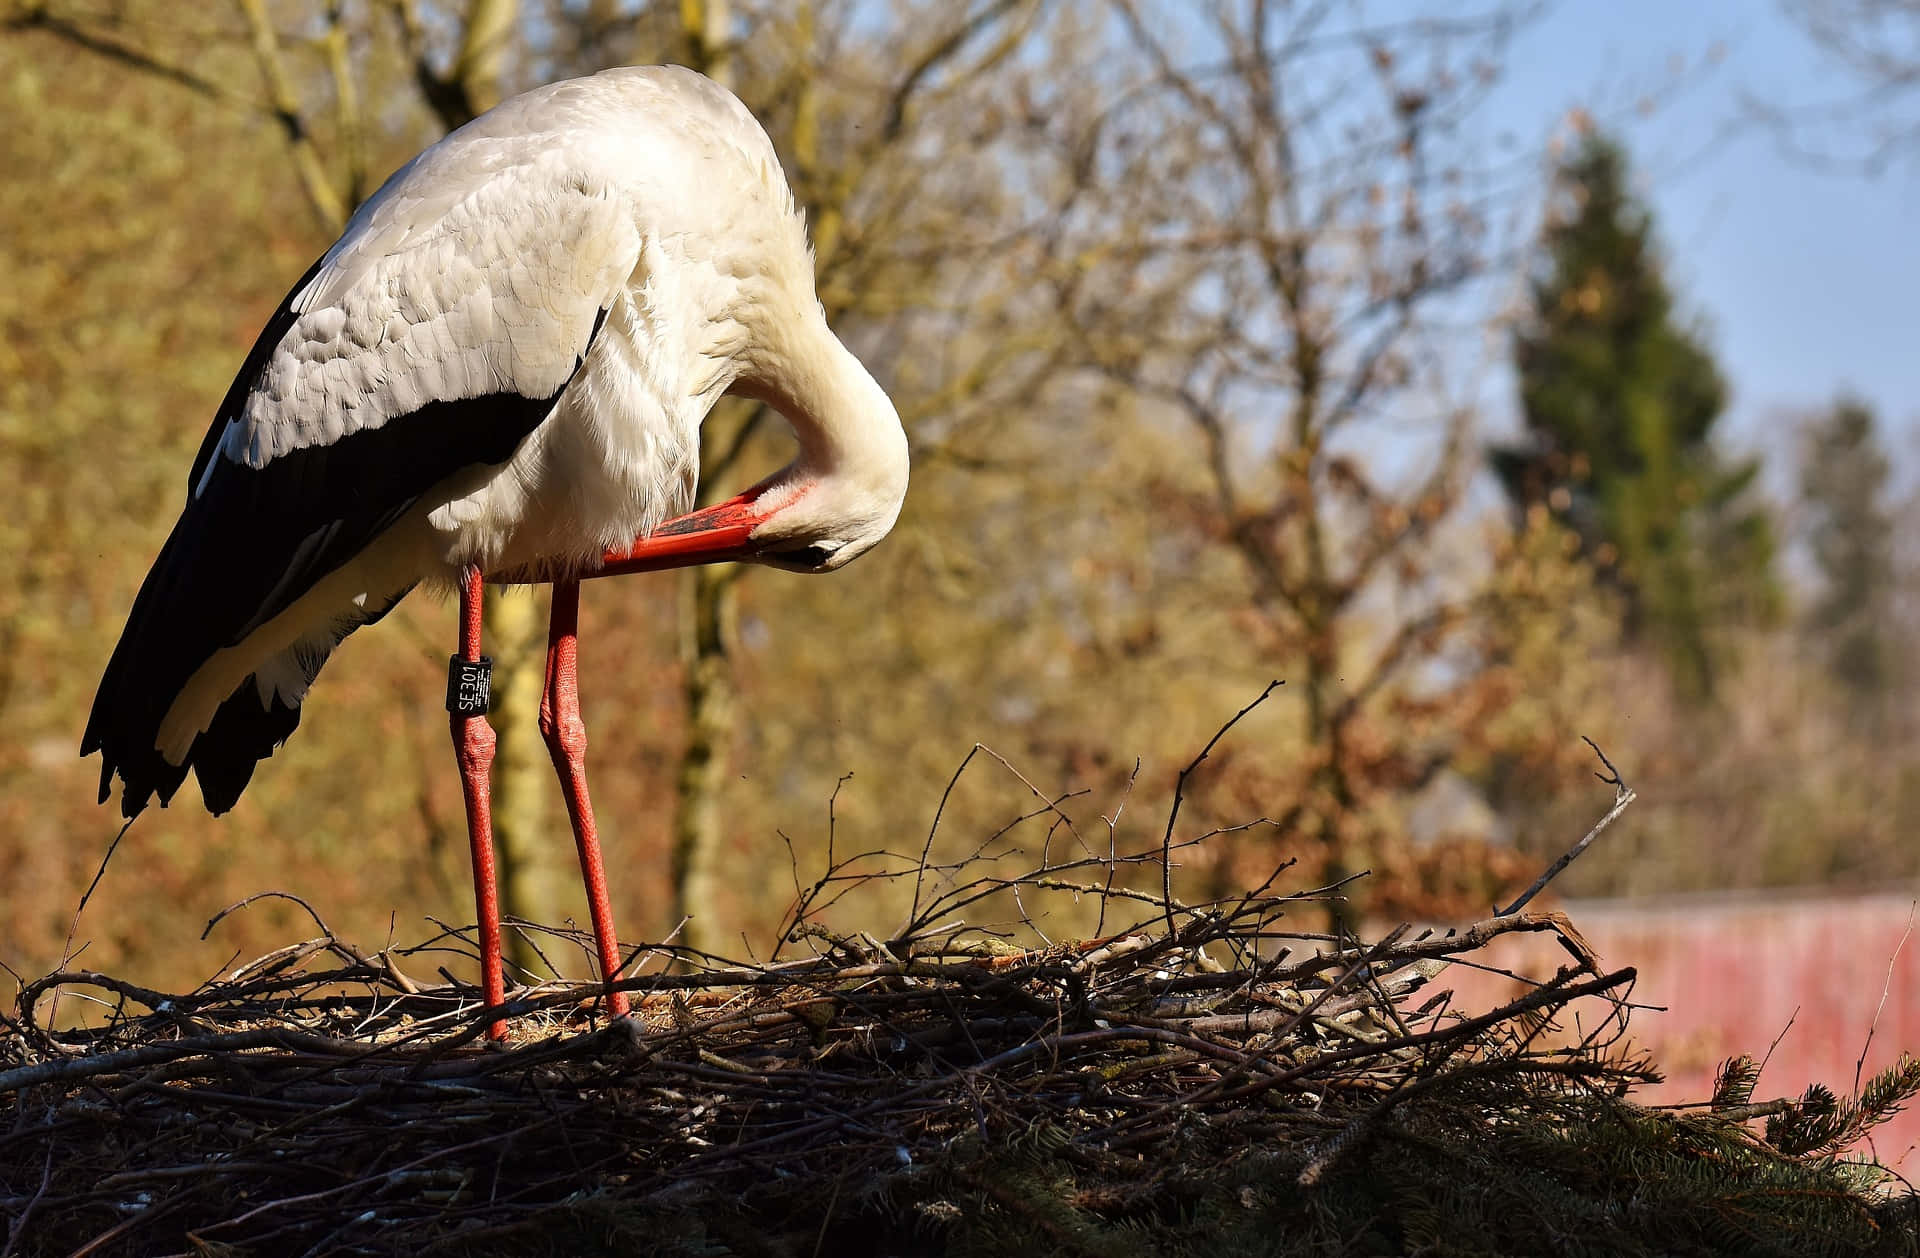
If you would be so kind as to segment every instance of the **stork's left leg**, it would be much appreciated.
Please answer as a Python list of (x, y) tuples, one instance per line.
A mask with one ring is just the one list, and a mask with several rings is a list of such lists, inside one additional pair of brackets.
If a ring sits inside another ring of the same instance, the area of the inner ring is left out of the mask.
[[(447, 705), (450, 715), (450, 729), (462, 780), (471, 847), (481, 959), (483, 997), (488, 1008), (498, 1009), (504, 1001), (500, 913), (497, 890), (490, 806), (490, 768), (494, 755), (497, 737), (485, 718), (490, 696), (490, 663), (481, 654), (483, 577), (478, 569), (466, 568), (459, 578), (460, 644), (451, 666)], [(504, 1039), (507, 1025), (496, 1018), (486, 1026), (489, 1040)]]
[[(540, 726), (561, 782), (578, 849), (603, 979), (611, 985), (622, 966), (611, 911), (599, 842), (587, 790), (584, 767), (586, 732), (580, 712), (577, 673), (577, 632), (579, 589), (577, 581), (554, 582), (545, 684), (540, 710)], [(626, 992), (608, 990), (608, 1009), (615, 1017), (628, 1013), (629, 1004)]]

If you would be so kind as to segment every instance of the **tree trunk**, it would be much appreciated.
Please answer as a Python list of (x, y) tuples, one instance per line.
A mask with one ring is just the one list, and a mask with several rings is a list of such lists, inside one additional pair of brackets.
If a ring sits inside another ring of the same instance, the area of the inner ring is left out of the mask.
[(732, 87), (731, 62), (731, 46), (727, 36), (731, 20), (729, 0), (680, 0), (681, 26), (687, 49), (688, 65), (727, 87)]
[(729, 652), (738, 568), (694, 568), (685, 579), (681, 634), (687, 728), (676, 788), (671, 870), (673, 887), (672, 924), (686, 923), (678, 942), (710, 951), (715, 942), (717, 873), (715, 856), (722, 837), (721, 793), (727, 769), (736, 708)]
[[(678, 943), (710, 950), (716, 941), (715, 857), (722, 835), (720, 793), (727, 768), (736, 710), (729, 652), (738, 568), (693, 568), (684, 579), (681, 640), (687, 730), (677, 778), (671, 854), (672, 902), (668, 929), (685, 922)], [(681, 14), (688, 64), (725, 85), (730, 78), (727, 32), (729, 16), (726, 0), (681, 0)], [(745, 406), (723, 403), (702, 427), (703, 446), (698, 501), (703, 506), (718, 499), (717, 482), (730, 470), (732, 458), (714, 457), (719, 450), (738, 451), (738, 442), (732, 440), (740, 425), (752, 422)]]

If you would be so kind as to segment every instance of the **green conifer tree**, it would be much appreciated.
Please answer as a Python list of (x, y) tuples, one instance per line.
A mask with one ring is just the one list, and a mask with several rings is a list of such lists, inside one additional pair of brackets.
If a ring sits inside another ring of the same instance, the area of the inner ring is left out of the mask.
[(1894, 580), (1893, 523), (1884, 498), (1891, 467), (1878, 439), (1873, 411), (1859, 400), (1843, 398), (1805, 429), (1799, 494), (1806, 514), (1806, 537), (1822, 583), (1819, 595), (1807, 613), (1806, 630), (1817, 639), (1832, 675), (1856, 701), (1870, 701), (1883, 693), (1891, 679), (1892, 656), (1886, 640), (1890, 599)]
[(1716, 632), (1730, 621), (1765, 617), (1774, 605), (1772, 522), (1751, 495), (1757, 461), (1729, 462), (1717, 454), (1709, 439), (1728, 398), (1723, 376), (1698, 334), (1681, 323), (1662, 271), (1651, 214), (1630, 192), (1626, 155), (1616, 143), (1594, 134), (1561, 167), (1532, 290), (1532, 314), (1514, 341), (1525, 433), (1521, 442), (1493, 451), (1493, 463), (1517, 505), (1542, 505), (1575, 532), (1587, 557), (1625, 594), (1626, 634), (1662, 649), (1683, 695), (1710, 698), (1725, 661)]

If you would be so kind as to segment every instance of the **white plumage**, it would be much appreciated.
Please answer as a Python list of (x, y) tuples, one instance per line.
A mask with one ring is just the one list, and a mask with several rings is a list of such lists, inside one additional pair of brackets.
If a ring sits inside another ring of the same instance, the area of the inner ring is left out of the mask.
[(104, 751), (102, 794), (118, 772), (129, 817), (157, 790), (165, 803), (192, 766), (214, 811), (230, 806), (259, 760), (292, 731), (306, 689), (340, 638), (381, 615), (421, 580), (450, 586), (466, 567), (544, 577), (576, 577), (688, 508), (697, 474), (699, 422), (729, 389), (772, 403), (793, 423), (801, 455), (750, 499), (751, 543), (702, 558), (747, 558), (817, 572), (844, 565), (889, 531), (905, 490), (907, 444), (886, 395), (828, 329), (815, 296), (804, 228), (766, 134), (735, 97), (690, 71), (644, 67), (555, 84), (510, 100), (416, 156), (367, 201), (270, 323), (223, 404), (196, 462), (183, 515), (142, 589), (95, 703), (82, 752)]

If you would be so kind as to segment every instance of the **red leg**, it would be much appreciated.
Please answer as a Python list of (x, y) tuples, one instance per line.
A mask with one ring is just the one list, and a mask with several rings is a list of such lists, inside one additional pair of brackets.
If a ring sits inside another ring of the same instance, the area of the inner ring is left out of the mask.
[[(603, 978), (610, 983), (622, 967), (605, 879), (604, 868), (585, 778), (586, 729), (580, 713), (577, 674), (577, 634), (579, 590), (578, 581), (554, 582), (545, 686), (540, 711), (540, 726), (561, 782), (578, 849)], [(608, 1009), (613, 1016), (624, 1016), (630, 1008), (626, 992), (608, 991)]]
[[(488, 689), (486, 669), (461, 669), (481, 662), (482, 576), (477, 568), (468, 568), (462, 574), (460, 592), (460, 645), (453, 667), (448, 699), (451, 732), (461, 775), (472, 853), (484, 999), (488, 1007), (497, 1008), (504, 1003), (501, 932), (490, 809), (490, 769), (497, 739), (485, 716)], [(498, 1040), (505, 1038), (505, 1022), (497, 1019), (486, 1028), (489, 1039)]]

